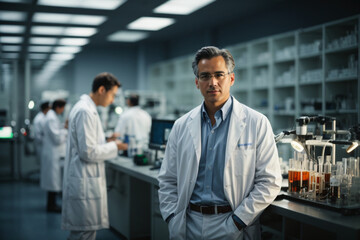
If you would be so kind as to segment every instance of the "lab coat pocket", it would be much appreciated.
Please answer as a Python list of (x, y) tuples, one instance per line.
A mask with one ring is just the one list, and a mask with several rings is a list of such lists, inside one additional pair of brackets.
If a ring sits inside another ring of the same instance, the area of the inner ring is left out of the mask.
[(88, 189), (87, 193), (88, 193), (87, 199), (97, 199), (101, 198), (101, 179), (103, 179), (99, 177), (95, 177), (93, 178), (88, 178), (87, 185), (87, 189)]
[(256, 155), (255, 150), (254, 148), (246, 147), (238, 147), (240, 148), (236, 148), (236, 149), (233, 156), (234, 158), (233, 165), (234, 163), (235, 175), (238, 176), (245, 176), (250, 174), (255, 171)]
[(68, 184), (68, 190), (69, 198), (72, 199), (85, 199), (85, 183), (84, 178), (74, 177), (70, 177), (69, 181), (67, 182)]

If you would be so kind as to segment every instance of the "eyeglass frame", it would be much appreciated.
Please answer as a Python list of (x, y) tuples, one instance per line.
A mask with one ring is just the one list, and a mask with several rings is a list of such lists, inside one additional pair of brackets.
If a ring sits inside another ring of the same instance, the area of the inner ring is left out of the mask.
[[(214, 73), (206, 73), (206, 74), (208, 78), (206, 80), (202, 80), (201, 77), (202, 76), (197, 76), (197, 79), (203, 82), (207, 82), (211, 80), (211, 79), (215, 77), (218, 80), (224, 80), (226, 75), (228, 75), (234, 72), (227, 72), (229, 73), (221, 72), (216, 72)], [(220, 79), (214, 75), (216, 74), (224, 74), (224, 79)]]

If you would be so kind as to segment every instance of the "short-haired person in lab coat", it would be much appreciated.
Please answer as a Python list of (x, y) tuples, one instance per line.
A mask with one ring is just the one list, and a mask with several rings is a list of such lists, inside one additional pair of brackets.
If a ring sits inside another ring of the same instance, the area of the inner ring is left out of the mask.
[(277, 150), (272, 129), (268, 119), (262, 114), (238, 102), (230, 93), (230, 89), (235, 80), (234, 70), (235, 64), (233, 57), (227, 50), (211, 46), (201, 48), (196, 54), (192, 65), (195, 76), (195, 85), (200, 91), (204, 98), (203, 103), (180, 118), (176, 121), (169, 136), (164, 158), (158, 178), (160, 187), (159, 192), (160, 207), (163, 218), (168, 224), (171, 239), (261, 239), (259, 217), (262, 212), (275, 198), (280, 190), (282, 180)]
[(40, 110), (36, 115), (33, 120), (33, 128), (32, 128), (34, 136), (35, 144), (35, 150), (37, 159), (40, 163), (41, 155), (41, 151), (43, 143), (44, 133), (44, 125), (46, 113), (50, 110), (50, 103), (49, 101), (45, 101), (40, 104)]
[(120, 116), (115, 129), (115, 135), (129, 142), (129, 148), (126, 154), (130, 157), (133, 157), (134, 153), (131, 152), (132, 149), (136, 149), (137, 147), (144, 148), (148, 146), (152, 120), (150, 115), (144, 110), (139, 106), (139, 95), (135, 94), (132, 94), (126, 98), (126, 102), (129, 108), (122, 114)]
[(41, 188), (48, 191), (47, 198), (47, 211), (52, 212), (61, 212), (61, 207), (56, 204), (56, 199), (57, 193), (61, 192), (62, 188), (62, 174), (61, 168), (62, 164), (61, 159), (62, 152), (61, 152), (64, 148), (66, 143), (67, 131), (66, 126), (62, 123), (58, 117), (60, 115), (64, 112), (66, 101), (62, 99), (56, 99), (52, 104), (52, 109), (49, 110), (45, 116), (43, 133), (44, 132), (42, 149), (41, 152), (40, 181)]
[(105, 136), (96, 106), (101, 106), (105, 107), (113, 103), (120, 84), (116, 77), (109, 73), (101, 73), (94, 78), (91, 93), (82, 95), (79, 101), (75, 104), (70, 113), (68, 126), (69, 134), (67, 141), (67, 149), (64, 170), (63, 208), (62, 215), (62, 229), (71, 231), (68, 239), (96, 239), (96, 230), (105, 228), (109, 228), (109, 222), (107, 202), (107, 195), (105, 169), (104, 160), (111, 159), (117, 157), (118, 150), (126, 150), (128, 145), (118, 140), (106, 142)]

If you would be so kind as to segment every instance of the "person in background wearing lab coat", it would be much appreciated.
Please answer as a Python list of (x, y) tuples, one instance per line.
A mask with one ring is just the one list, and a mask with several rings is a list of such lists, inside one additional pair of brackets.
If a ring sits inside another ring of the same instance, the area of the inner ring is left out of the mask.
[(44, 123), (46, 114), (50, 109), (50, 105), (49, 101), (44, 101), (46, 102), (42, 102), (40, 106), (40, 110), (36, 115), (33, 120), (33, 131), (35, 143), (35, 150), (38, 163), (40, 163), (41, 155), (41, 151), (43, 142), (44, 134), (43, 130), (44, 128)]
[(66, 101), (61, 99), (57, 99), (52, 104), (52, 108), (47, 113), (45, 117), (44, 126), (44, 133), (42, 150), (41, 155), (40, 180), (40, 185), (42, 189), (48, 191), (47, 198), (47, 212), (61, 212), (61, 207), (56, 204), (56, 199), (57, 193), (61, 192), (62, 188), (61, 161), (61, 150), (66, 142), (67, 130), (64, 125), (59, 121), (58, 115), (60, 115), (64, 112)]
[(131, 143), (127, 152), (127, 156), (131, 157), (135, 154), (130, 150), (139, 148), (143, 149), (147, 147), (149, 142), (149, 136), (151, 128), (151, 116), (147, 112), (140, 108), (139, 103), (139, 95), (135, 94), (132, 94), (126, 98), (126, 102), (129, 107), (119, 118), (116, 127), (114, 131), (116, 136), (117, 136), (125, 142)]
[(118, 140), (107, 142), (105, 140), (105, 136), (96, 106), (101, 106), (106, 107), (112, 103), (120, 86), (120, 82), (111, 73), (101, 73), (95, 77), (92, 86), (92, 92), (88, 95), (84, 94), (71, 110), (69, 117), (69, 135), (67, 141), (67, 150), (64, 171), (62, 225), (62, 229), (71, 231), (68, 239), (96, 239), (96, 230), (105, 228), (109, 228), (109, 222), (107, 202), (107, 195), (105, 169), (104, 160), (111, 159), (117, 157), (118, 150), (126, 150), (128, 145)]
[(259, 216), (266, 207), (275, 199), (281, 188), (281, 175), (277, 149), (274, 141), (274, 137), (270, 123), (264, 115), (238, 102), (230, 93), (230, 89), (235, 80), (234, 70), (235, 64), (233, 57), (227, 50), (214, 47), (203, 47), (197, 52), (193, 65), (196, 86), (204, 97), (204, 102), (177, 120), (172, 128), (166, 148), (165, 155), (158, 178), (160, 187), (159, 192), (160, 207), (163, 218), (168, 224), (171, 239), (261, 239)]

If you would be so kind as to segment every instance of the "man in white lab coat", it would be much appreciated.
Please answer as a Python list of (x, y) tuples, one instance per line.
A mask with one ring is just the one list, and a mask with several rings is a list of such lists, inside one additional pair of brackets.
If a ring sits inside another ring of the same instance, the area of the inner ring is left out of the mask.
[(114, 129), (115, 134), (126, 142), (130, 143), (127, 153), (128, 157), (132, 157), (135, 153), (132, 151), (137, 148), (146, 148), (149, 142), (149, 136), (151, 128), (151, 116), (139, 106), (139, 95), (135, 94), (132, 94), (126, 98), (126, 102), (129, 107), (119, 118), (115, 130)]
[(109, 142), (105, 142), (105, 136), (96, 106), (101, 106), (106, 107), (112, 103), (120, 86), (120, 82), (111, 73), (101, 73), (95, 77), (92, 86), (92, 92), (88, 95), (84, 94), (74, 106), (69, 115), (69, 134), (67, 142), (67, 150), (65, 162), (64, 173), (63, 205), (62, 218), (62, 229), (71, 231), (68, 239), (96, 239), (96, 230), (109, 227), (106, 181), (104, 160), (111, 159), (117, 157), (118, 150), (126, 150), (127, 145), (117, 140)]
[(171, 239), (260, 239), (259, 214), (274, 200), (281, 188), (281, 174), (277, 151), (271, 126), (267, 118), (260, 113), (240, 103), (230, 95), (230, 89), (236, 79), (233, 72), (235, 65), (232, 55), (225, 49), (221, 50), (215, 47), (204, 47), (197, 52), (193, 65), (196, 86), (204, 97), (204, 102), (176, 121), (169, 136), (164, 159), (158, 178), (160, 187), (159, 192), (160, 207), (163, 218), (168, 224)]
[(32, 128), (34, 136), (35, 146), (36, 155), (37, 159), (39, 162), (40, 164), (41, 155), (42, 143), (44, 136), (44, 131), (43, 133), (45, 117), (46, 113), (50, 110), (50, 105), (49, 101), (43, 101), (40, 106), (40, 110), (34, 118), (33, 121), (33, 128)]
[(64, 125), (59, 121), (58, 115), (62, 114), (65, 108), (66, 101), (61, 99), (57, 99), (52, 104), (52, 109), (49, 110), (45, 116), (43, 133), (44, 132), (42, 149), (41, 152), (40, 181), (41, 188), (48, 191), (47, 198), (47, 211), (52, 212), (61, 212), (61, 208), (56, 203), (56, 199), (57, 193), (61, 192), (62, 188), (61, 161), (61, 150), (63, 149), (66, 142), (67, 130)]

